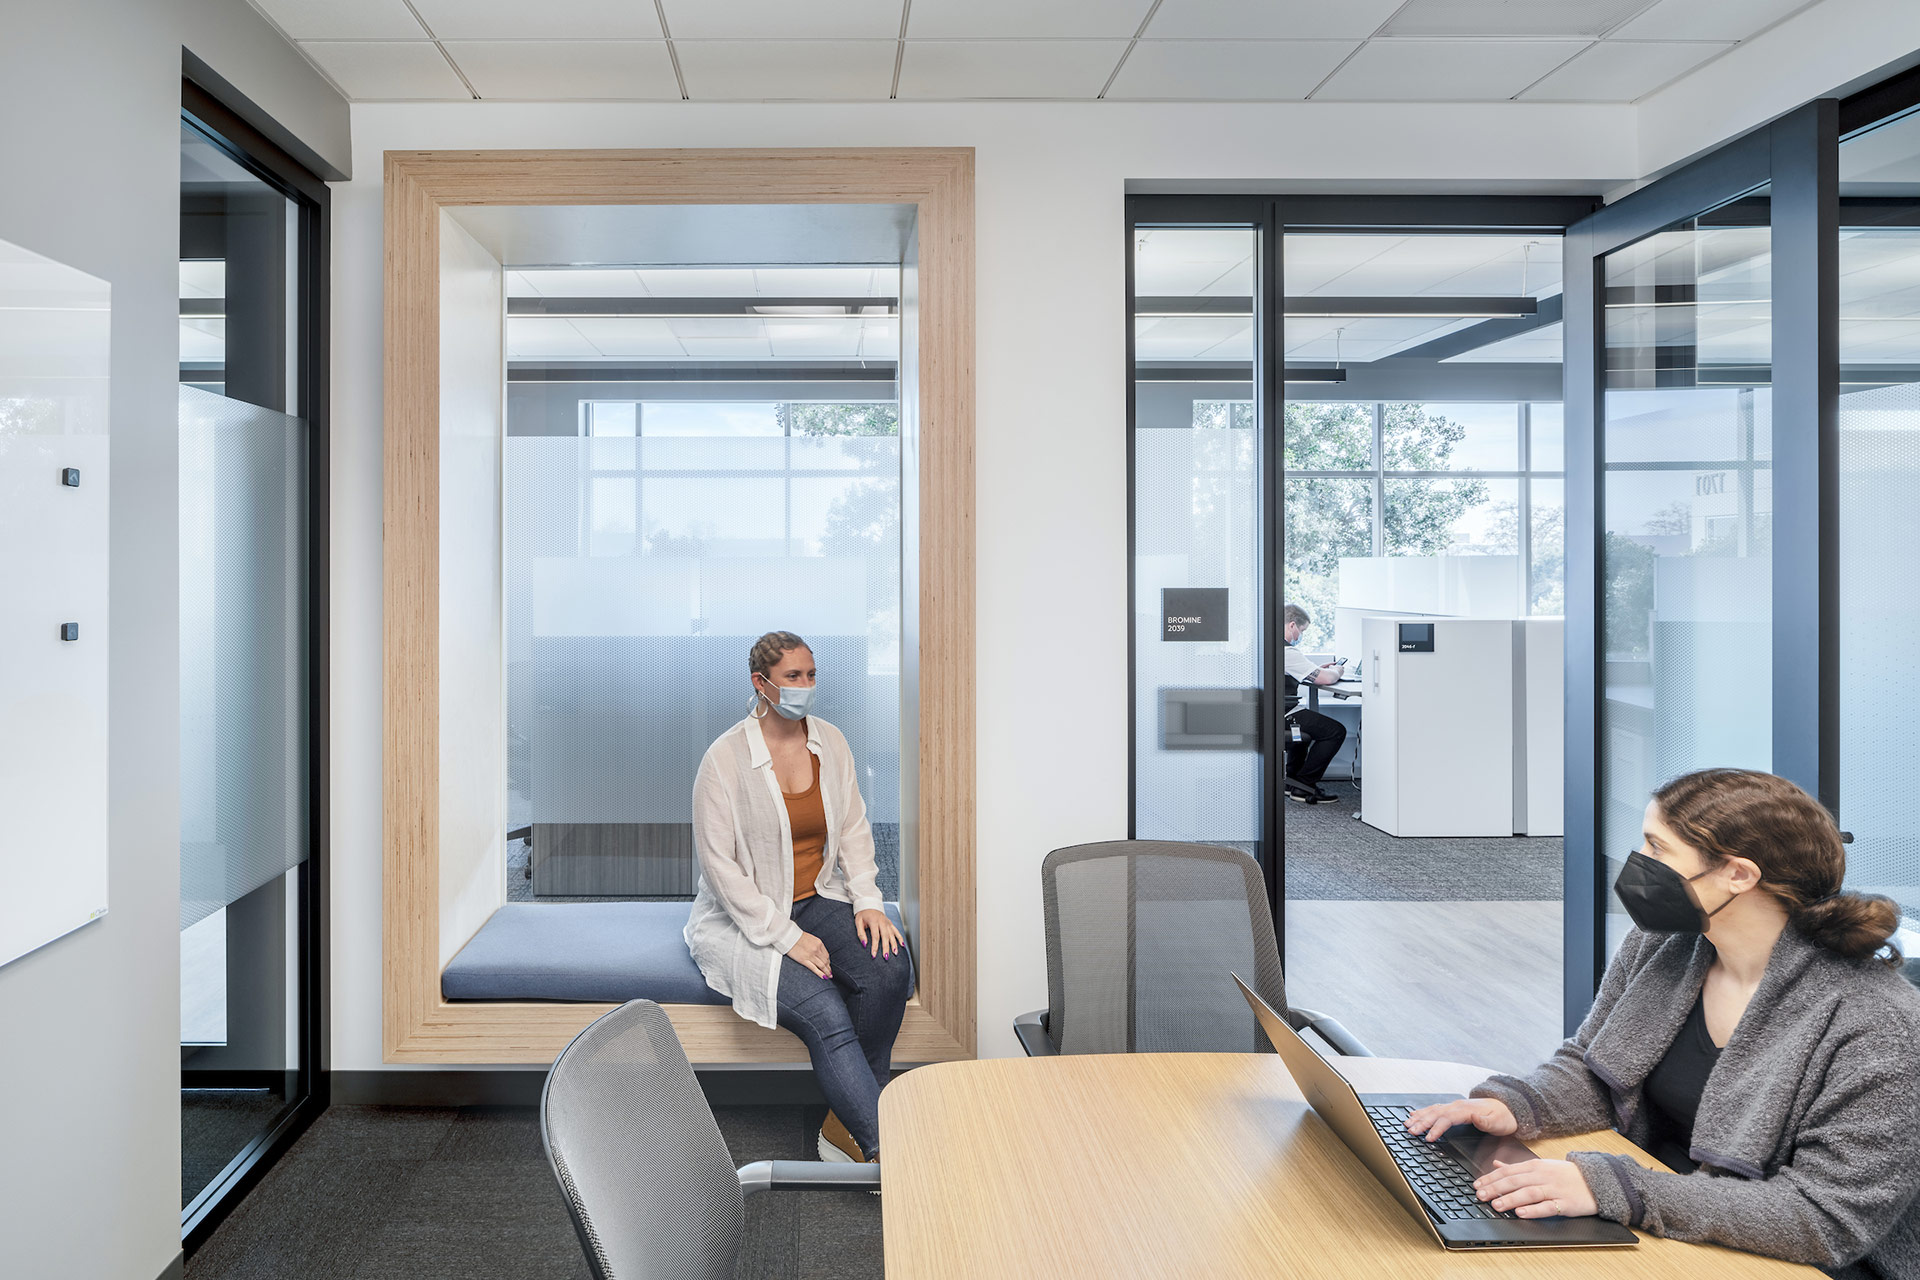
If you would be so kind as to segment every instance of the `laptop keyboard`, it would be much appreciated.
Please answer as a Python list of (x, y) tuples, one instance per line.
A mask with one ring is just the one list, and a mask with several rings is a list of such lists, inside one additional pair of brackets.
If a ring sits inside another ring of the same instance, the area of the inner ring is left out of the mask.
[(1472, 1172), (1442, 1147), (1408, 1131), (1404, 1125), (1413, 1108), (1404, 1105), (1366, 1106), (1366, 1111), (1400, 1169), (1429, 1208), (1444, 1219), (1469, 1219), (1514, 1218), (1513, 1212), (1496, 1212), (1475, 1197)]

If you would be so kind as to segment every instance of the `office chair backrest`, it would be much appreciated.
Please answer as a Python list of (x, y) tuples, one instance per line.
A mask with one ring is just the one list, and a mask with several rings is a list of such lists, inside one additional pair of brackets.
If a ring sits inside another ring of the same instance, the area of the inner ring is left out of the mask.
[(726, 1280), (733, 1277), (744, 1227), (744, 1197), (729, 1153), (667, 1015), (652, 1001), (632, 1000), (584, 1029), (556, 1059), (541, 1098), (542, 1139), (596, 1280)]
[(1160, 841), (1117, 841), (1068, 847), (1050, 852), (1043, 864), (1049, 995), (1048, 1035), (1060, 1053), (1188, 1051), (1272, 1051), (1230, 975), (1237, 972), (1276, 1009), (1287, 1010), (1283, 976), (1261, 869), (1247, 853), (1225, 847)]

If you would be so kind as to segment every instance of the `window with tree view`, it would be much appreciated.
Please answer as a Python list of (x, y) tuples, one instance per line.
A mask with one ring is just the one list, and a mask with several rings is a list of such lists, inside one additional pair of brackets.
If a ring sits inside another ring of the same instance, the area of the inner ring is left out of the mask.
[[(1558, 446), (1559, 404), (1327, 401), (1287, 403), (1285, 410), (1285, 600), (1303, 606), (1315, 621), (1302, 642), (1312, 650), (1331, 647), (1343, 560), (1390, 557), (1504, 557), (1505, 565), (1490, 564), (1497, 579), (1503, 572), (1521, 614), (1558, 615), (1563, 611), (1564, 482)], [(1196, 402), (1195, 425), (1226, 424), (1230, 417), (1251, 413), (1251, 402)], [(1553, 447), (1538, 452), (1551, 469), (1526, 465), (1536, 431)]]

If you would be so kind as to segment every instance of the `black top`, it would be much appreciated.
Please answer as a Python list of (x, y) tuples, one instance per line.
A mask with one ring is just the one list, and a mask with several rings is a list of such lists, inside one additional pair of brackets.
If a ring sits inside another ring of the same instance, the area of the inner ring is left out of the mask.
[(1706, 1083), (1722, 1050), (1713, 1043), (1706, 1026), (1703, 996), (1697, 999), (1675, 1039), (1644, 1082), (1644, 1094), (1652, 1127), (1651, 1154), (1679, 1173), (1692, 1172), (1696, 1167), (1689, 1154), (1694, 1123)]

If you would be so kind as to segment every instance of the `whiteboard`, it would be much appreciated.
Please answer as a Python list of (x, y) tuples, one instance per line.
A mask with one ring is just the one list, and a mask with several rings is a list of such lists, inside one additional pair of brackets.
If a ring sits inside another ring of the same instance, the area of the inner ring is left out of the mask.
[(8, 963), (104, 915), (107, 909), (108, 431), (110, 288), (105, 281), (0, 240), (0, 813), (7, 835), (0, 843), (0, 964)]

